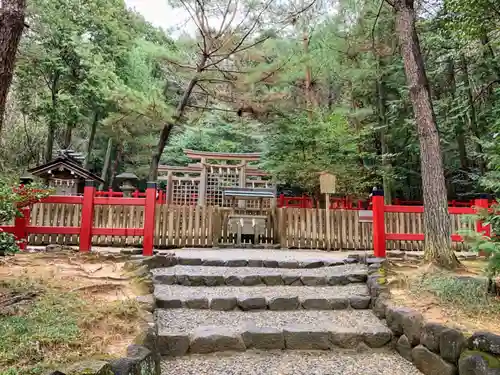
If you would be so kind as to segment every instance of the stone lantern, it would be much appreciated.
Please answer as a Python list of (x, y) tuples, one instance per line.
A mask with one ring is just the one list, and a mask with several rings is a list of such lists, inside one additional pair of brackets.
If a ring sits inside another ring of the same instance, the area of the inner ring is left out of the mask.
[(120, 188), (122, 190), (124, 198), (125, 197), (130, 197), (132, 196), (132, 192), (136, 189), (136, 184), (138, 180), (138, 177), (133, 173), (129, 172), (125, 172), (120, 174), (115, 178), (119, 181), (122, 181)]

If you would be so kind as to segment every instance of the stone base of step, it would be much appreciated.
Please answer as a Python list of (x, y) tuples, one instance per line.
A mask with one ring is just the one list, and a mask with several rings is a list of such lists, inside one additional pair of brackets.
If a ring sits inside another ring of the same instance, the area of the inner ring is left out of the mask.
[(284, 269), (249, 267), (235, 269), (231, 267), (203, 266), (184, 266), (180, 265), (167, 268), (152, 269), (154, 284), (197, 286), (219, 286), (223, 285), (234, 286), (273, 285), (311, 286), (326, 285), (346, 285), (352, 283), (365, 283), (367, 279), (367, 267), (357, 264), (313, 269)]
[(172, 309), (170, 310), (157, 310), (158, 336), (158, 349), (162, 355), (179, 356), (191, 353), (207, 353), (229, 351), (244, 351), (248, 349), (330, 350), (337, 348), (353, 349), (362, 345), (372, 348), (381, 348), (392, 340), (392, 332), (377, 319), (371, 312), (358, 310), (344, 311), (259, 311), (252, 312)]
[(324, 286), (312, 287), (304, 286), (300, 288), (289, 286), (266, 286), (230, 287), (226, 286), (216, 287), (189, 287), (177, 285), (156, 285), (154, 293), (156, 307), (163, 309), (177, 308), (208, 309), (227, 311), (236, 309), (245, 311), (256, 310), (297, 310), (301, 309), (312, 310), (338, 310), (350, 308), (357, 309), (368, 309), (371, 301), (366, 286), (362, 284), (353, 284), (345, 286)]
[(372, 350), (364, 352), (337, 349), (333, 351), (278, 351), (268, 350), (264, 351), (252, 350), (241, 353), (230, 352), (200, 355), (192, 355), (181, 357), (165, 358), (161, 363), (162, 375), (216, 375), (220, 374), (229, 375), (312, 375), (417, 375), (421, 374), (411, 363), (405, 360), (396, 353), (386, 349)]

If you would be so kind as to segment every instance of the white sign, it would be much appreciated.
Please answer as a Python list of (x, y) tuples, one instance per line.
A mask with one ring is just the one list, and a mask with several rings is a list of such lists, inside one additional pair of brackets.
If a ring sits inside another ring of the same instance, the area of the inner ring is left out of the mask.
[(363, 223), (372, 223), (373, 221), (373, 211), (371, 210), (359, 210), (358, 212), (359, 218), (359, 222)]

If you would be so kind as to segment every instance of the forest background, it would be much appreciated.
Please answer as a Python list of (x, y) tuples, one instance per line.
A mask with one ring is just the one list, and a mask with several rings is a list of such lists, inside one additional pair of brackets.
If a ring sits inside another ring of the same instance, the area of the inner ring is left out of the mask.
[[(105, 1), (33, 0), (27, 3), (24, 34), (19, 45), (14, 75), (1, 128), (0, 171), (9, 177), (52, 158), (59, 149), (71, 148), (84, 154), (87, 168), (104, 175), (109, 186), (119, 172), (130, 171), (145, 179), (155, 179), (157, 164), (187, 164), (182, 148), (210, 151), (243, 152), (262, 151), (262, 166), (275, 180), (313, 194), (318, 193), (318, 172), (329, 171), (337, 175), (341, 192), (366, 197), (373, 186), (383, 186), (388, 202), (394, 197), (409, 200), (422, 200), (422, 181), (418, 133), (404, 68), (394, 4), (361, 0), (312, 1), (180, 0), (170, 5), (187, 13), (196, 32), (168, 32), (154, 26), (120, 0)], [(448, 198), (468, 199), (471, 193), (497, 190), (500, 161), (500, 88), (500, 6), (491, 0), (415, 2), (416, 25), (430, 88), (442, 153)]]

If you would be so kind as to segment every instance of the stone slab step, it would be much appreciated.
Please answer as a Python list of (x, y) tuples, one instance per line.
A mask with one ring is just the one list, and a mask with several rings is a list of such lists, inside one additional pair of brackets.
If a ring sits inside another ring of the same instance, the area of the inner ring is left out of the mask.
[(337, 350), (331, 351), (281, 351), (269, 350), (263, 351), (251, 350), (241, 353), (221, 353), (164, 358), (161, 365), (162, 375), (293, 375), (422, 375), (415, 367), (396, 353), (385, 349), (360, 353), (350, 350)]
[(393, 333), (368, 310), (318, 310), (284, 311), (257, 310), (253, 311), (228, 311), (177, 309), (156, 309), (156, 314), (158, 333), (158, 350), (162, 355), (179, 356), (189, 353), (199, 354), (229, 351), (244, 351), (248, 349), (330, 350), (338, 347), (352, 349), (360, 346), (375, 348), (383, 347), (391, 341)]
[(327, 285), (346, 285), (350, 283), (364, 283), (367, 279), (367, 266), (359, 264), (353, 264), (311, 269), (292, 269), (245, 267), (240, 268), (211, 266), (184, 266), (180, 265), (164, 268), (152, 269), (153, 283), (158, 284), (178, 284), (188, 286), (215, 286), (226, 285), (230, 286), (275, 285), (290, 285), (295, 286), (306, 285), (310, 286)]
[[(208, 266), (231, 267), (255, 267), (274, 268), (297, 269), (304, 268), (308, 269), (358, 263), (358, 259), (348, 257), (336, 259), (319, 259), (287, 260), (274, 259), (271, 257), (263, 257), (263, 259), (254, 259), (238, 258), (234, 257), (230, 258), (216, 257), (203, 257), (203, 254), (189, 256), (175, 256), (172, 260), (173, 264), (196, 266)], [(158, 253), (161, 255), (164, 253)]]
[(298, 249), (293, 250), (287, 249), (275, 249), (263, 251), (259, 249), (245, 249), (241, 248), (221, 249), (186, 248), (171, 250), (164, 250), (158, 251), (158, 254), (173, 255), (180, 260), (182, 259), (182, 265), (189, 261), (189, 265), (201, 265), (200, 262), (204, 265), (229, 266), (239, 266), (243, 264), (250, 266), (277, 268), (314, 268), (345, 263), (356, 263), (360, 259), (365, 259), (373, 256), (373, 251), (351, 251), (347, 252), (335, 251), (310, 250)]
[(154, 295), (157, 308), (167, 309), (174, 308), (211, 309), (225, 311), (239, 309), (244, 311), (261, 309), (278, 310), (295, 310), (299, 309), (318, 310), (332, 310), (352, 308), (357, 309), (368, 309), (371, 301), (366, 284), (352, 284), (344, 286), (304, 286), (300, 287), (288, 286), (250, 286), (234, 287), (228, 286), (206, 287), (199, 287), (176, 285), (155, 285)]

